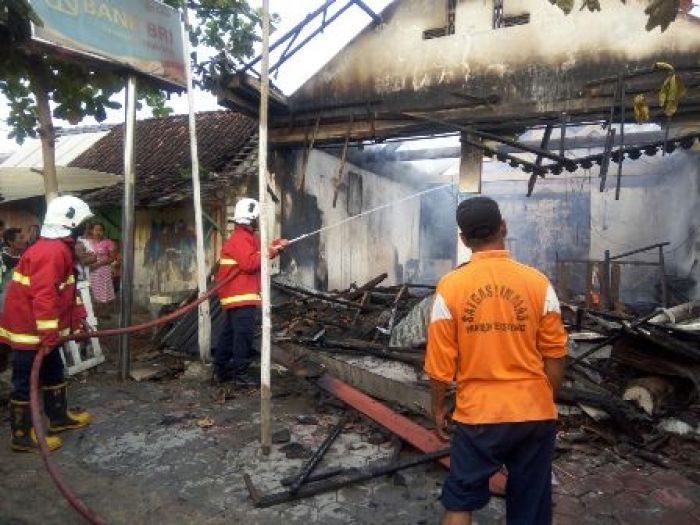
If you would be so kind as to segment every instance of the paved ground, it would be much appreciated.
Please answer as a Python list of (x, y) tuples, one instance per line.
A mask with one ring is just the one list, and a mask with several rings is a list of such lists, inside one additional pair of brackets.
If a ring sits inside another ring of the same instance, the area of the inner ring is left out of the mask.
[[(113, 524), (335, 524), (346, 523), (437, 524), (441, 505), (436, 501), (445, 472), (433, 465), (413, 468), (398, 478), (383, 478), (306, 500), (261, 510), (252, 508), (241, 475), (247, 471), (263, 491), (279, 491), (279, 479), (297, 470), (304, 460), (287, 459), (277, 444), (269, 457), (262, 457), (258, 447), (259, 398), (256, 392), (237, 391), (228, 399), (222, 399), (218, 390), (200, 379), (118, 384), (111, 373), (102, 373), (72, 385), (73, 401), (92, 411), (95, 422), (86, 430), (65, 434), (65, 446), (55, 455), (72, 485), (85, 501)], [(675, 473), (650, 466), (638, 467), (600, 449), (586, 452), (572, 451), (557, 460), (555, 510), (557, 524), (700, 524), (700, 487)], [(0, 448), (0, 524), (69, 524), (81, 522), (50, 483), (38, 456), (11, 453), (6, 445)], [(315, 450), (338, 417), (338, 409), (327, 406), (321, 409), (317, 392), (304, 381), (276, 374), (273, 385), (275, 427), (290, 429), (293, 441)], [(323, 466), (357, 466), (392, 456), (394, 444), (371, 445), (368, 441), (375, 430), (361, 419), (343, 433), (331, 450)], [(476, 525), (504, 523), (504, 503), (494, 498), (488, 507), (476, 515)], [(8, 419), (1, 418), (0, 435), (8, 436)], [(315, 416), (314, 424), (300, 424), (298, 416)], [(213, 421), (211, 428), (201, 428), (207, 417)]]

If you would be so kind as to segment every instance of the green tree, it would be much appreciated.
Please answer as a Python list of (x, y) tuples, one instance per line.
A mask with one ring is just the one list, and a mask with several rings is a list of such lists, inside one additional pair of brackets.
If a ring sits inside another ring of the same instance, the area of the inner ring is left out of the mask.
[[(118, 109), (122, 106), (113, 97), (124, 88), (124, 79), (110, 70), (55, 55), (32, 45), (30, 39), (30, 22), (42, 24), (26, 0), (0, 0), (0, 91), (7, 98), (10, 110), (7, 122), (11, 130), (9, 137), (21, 143), (28, 137), (41, 139), (46, 200), (57, 196), (58, 188), (56, 176), (54, 118), (64, 119), (76, 125), (86, 117), (93, 117), (99, 122), (105, 120), (108, 109)], [(195, 85), (211, 90), (219, 79), (224, 78), (238, 67), (244, 59), (252, 56), (261, 22), (260, 13), (251, 7), (246, 0), (165, 0), (166, 4), (179, 9), (186, 5), (196, 21), (189, 37), (194, 51), (192, 58)], [(172, 91), (164, 90), (162, 85), (145, 79), (139, 79), (139, 99), (152, 108), (155, 117), (166, 116), (172, 111), (165, 105)], [(205, 61), (197, 60), (197, 48), (214, 48), (215, 56)]]
[[(666, 30), (670, 24), (674, 21), (681, 8), (681, 5), (688, 9), (691, 4), (689, 0), (650, 0), (645, 12), (648, 16), (648, 21), (645, 28), (650, 31), (659, 26), (662, 32)], [(556, 5), (562, 9), (567, 15), (575, 8), (575, 0), (550, 0), (551, 3)], [(592, 12), (601, 10), (600, 0), (580, 0), (580, 10), (587, 9)], [(627, 0), (619, 0), (624, 4)]]

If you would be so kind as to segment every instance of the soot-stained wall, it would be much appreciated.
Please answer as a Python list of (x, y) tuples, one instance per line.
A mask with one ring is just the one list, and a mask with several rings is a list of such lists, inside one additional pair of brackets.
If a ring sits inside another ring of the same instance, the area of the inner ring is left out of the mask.
[(590, 239), (590, 182), (586, 179), (562, 177), (539, 182), (535, 193), (529, 199), (525, 194), (526, 184), (523, 180), (507, 181), (486, 181), (483, 185), (483, 192), (497, 201), (508, 227), (507, 246), (518, 261), (532, 266), (547, 274), (553, 281), (556, 276), (556, 264), (557, 254), (560, 259), (584, 259), (588, 258)]
[[(282, 272), (295, 281), (320, 289), (343, 289), (353, 282), (362, 283), (383, 272), (390, 274), (385, 283), (402, 283), (405, 273), (419, 257), (420, 198), (416, 198), (354, 220), (311, 237), (291, 246), (282, 257)], [(335, 208), (333, 202), (335, 183), (341, 159), (316, 149), (310, 153), (306, 173), (304, 189), (299, 189), (303, 154), (301, 150), (279, 150), (273, 157), (272, 171), (281, 190), (282, 204), (282, 235), (289, 239), (344, 220), (360, 209), (366, 211), (409, 195), (418, 191), (414, 186), (389, 179), (347, 163), (344, 170), (343, 181)]]
[[(626, 162), (623, 166), (623, 183), (620, 201), (614, 201), (614, 190), (600, 193), (596, 190), (591, 192), (591, 241), (590, 258), (602, 259), (607, 248), (613, 255), (661, 242), (671, 242), (665, 250), (666, 273), (671, 276), (700, 282), (700, 151), (678, 151), (666, 156), (644, 157), (634, 162)], [(622, 299), (627, 302), (647, 303), (657, 300), (658, 271), (654, 268), (634, 268), (624, 267), (622, 273)], [(657, 262), (658, 252), (631, 256), (628, 260), (636, 260)], [(700, 299), (700, 285), (687, 290), (691, 298)]]

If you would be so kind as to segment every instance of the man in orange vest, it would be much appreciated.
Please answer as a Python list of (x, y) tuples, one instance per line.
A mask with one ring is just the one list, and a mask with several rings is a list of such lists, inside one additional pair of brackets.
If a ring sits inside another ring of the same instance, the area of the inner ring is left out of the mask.
[[(247, 373), (254, 354), (254, 338), (259, 315), (261, 283), (260, 279), (261, 253), (260, 239), (256, 234), (260, 212), (260, 205), (255, 199), (245, 198), (236, 203), (234, 216), (228, 220), (236, 225), (222, 249), (216, 281), (221, 282), (236, 271), (236, 276), (219, 291), (219, 299), (225, 315), (223, 328), (214, 353), (215, 357), (214, 370), (215, 378), (221, 383), (232, 379), (240, 386), (259, 386), (259, 380)], [(282, 239), (276, 239), (268, 249), (268, 255), (271, 259), (279, 255), (288, 242)]]
[[(58, 347), (59, 338), (69, 334), (73, 326), (76, 297), (74, 267), (74, 246), (84, 224), (92, 215), (88, 205), (76, 197), (60, 196), (49, 203), (40, 238), (24, 252), (13, 272), (12, 279), (9, 283), (0, 328), (0, 341), (13, 348), (12, 391), (10, 404), (12, 441), (12, 449), (16, 451), (32, 451), (38, 448), (36, 435), (32, 424), (29, 404), (31, 368), (39, 348), (45, 346), (51, 349), (45, 358), (41, 372), (44, 408), (48, 421), (48, 430), (53, 433), (82, 427), (90, 423), (90, 415), (84, 412), (73, 412), (68, 409), (66, 384), (64, 380), (64, 366)], [(47, 442), (51, 451), (61, 446), (61, 440), (56, 436), (48, 436)]]
[(437, 287), (430, 323), (425, 369), (431, 380), (433, 415), (438, 435), (445, 439), (445, 395), (451, 383), (456, 381), (456, 407), (452, 417), (456, 427), (451, 446), (451, 468), (440, 498), (446, 510), (442, 525), (470, 525), (472, 512), (485, 506), (489, 500), (489, 478), (504, 465), (509, 469), (506, 493), (507, 521), (509, 525), (550, 525), (552, 518), (551, 475), (557, 413), (553, 397), (564, 376), (567, 336), (562, 323), (558, 299), (547, 277), (534, 269), (514, 261), (504, 247), (507, 230), (496, 202), (486, 197), (476, 197), (460, 203), (456, 213), (463, 243), (473, 251), (471, 261), (443, 277)]

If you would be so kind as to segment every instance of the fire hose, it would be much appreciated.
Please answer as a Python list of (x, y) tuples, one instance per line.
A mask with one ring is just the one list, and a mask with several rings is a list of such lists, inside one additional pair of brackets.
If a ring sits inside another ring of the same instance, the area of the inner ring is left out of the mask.
[[(56, 463), (51, 456), (46, 440), (46, 433), (39, 396), (39, 378), (41, 367), (46, 356), (53, 349), (46, 346), (40, 346), (32, 366), (30, 380), (30, 402), (32, 423), (35, 430), (41, 456), (48, 472), (53, 482), (70, 505), (89, 522), (96, 525), (105, 525), (106, 521), (83, 502), (64, 480)], [(235, 271), (216, 286), (191, 303), (182, 307), (167, 315), (141, 324), (125, 327), (91, 332), (87, 331), (66, 336), (59, 339), (58, 346), (70, 341), (80, 341), (94, 338), (118, 336), (146, 330), (172, 321), (192, 311), (202, 303), (210, 298), (237, 275), (239, 271)], [(287, 241), (287, 246), (371, 214), (391, 207), (402, 202), (453, 186), (453, 182), (424, 190), (352, 216), (335, 223), (304, 234)]]
[[(36, 434), (40, 453), (46, 468), (52, 480), (67, 502), (82, 516), (90, 523), (96, 525), (106, 525), (106, 521), (80, 499), (63, 478), (57, 464), (52, 457), (46, 441), (46, 432), (40, 399), (40, 387), (39, 380), (41, 367), (47, 354), (54, 349), (44, 345), (39, 348), (32, 366), (30, 380), (30, 402), (32, 423)], [(238, 275), (239, 271), (234, 271), (218, 284), (190, 304), (181, 307), (169, 314), (153, 320), (133, 326), (90, 332), (77, 333), (60, 338), (58, 346), (70, 341), (79, 341), (93, 338), (118, 336), (150, 329), (157, 326), (171, 322), (192, 311), (202, 303), (210, 298)]]

